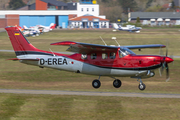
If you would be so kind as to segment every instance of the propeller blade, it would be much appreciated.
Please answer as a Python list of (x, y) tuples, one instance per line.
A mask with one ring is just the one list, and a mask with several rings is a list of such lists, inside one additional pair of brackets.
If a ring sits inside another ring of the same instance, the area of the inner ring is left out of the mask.
[(169, 42), (170, 41), (166, 40), (166, 58), (168, 55), (168, 48)]
[(160, 68), (159, 69), (160, 78), (162, 76), (162, 72)]
[[(166, 63), (164, 62), (160, 64), (162, 64), (161, 70), (161, 74), (164, 70), (165, 66)], [(165, 57), (164, 56), (163, 61), (165, 61)]]
[(159, 52), (160, 56), (163, 56), (162, 46), (161, 48), (160, 46)]
[(169, 68), (167, 63), (165, 64), (166, 68), (166, 82), (168, 82), (170, 78), (169, 75)]

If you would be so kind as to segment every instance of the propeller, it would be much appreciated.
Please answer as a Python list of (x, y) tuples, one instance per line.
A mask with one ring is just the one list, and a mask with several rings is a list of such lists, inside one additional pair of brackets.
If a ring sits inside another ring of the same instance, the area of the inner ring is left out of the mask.
[[(160, 75), (161, 77), (161, 73), (165, 70), (163, 69), (166, 69), (166, 81), (167, 83), (170, 79), (169, 74), (169, 69), (167, 61), (166, 63), (166, 59), (168, 56), (168, 40), (167, 42), (166, 51), (166, 55), (167, 56), (163, 57), (161, 70), (160, 71)], [(161, 52), (160, 51), (160, 53), (161, 53)]]

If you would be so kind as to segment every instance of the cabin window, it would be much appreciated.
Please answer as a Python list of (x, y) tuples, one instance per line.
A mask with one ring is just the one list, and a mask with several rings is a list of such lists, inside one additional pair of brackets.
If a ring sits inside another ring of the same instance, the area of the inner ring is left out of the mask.
[(96, 59), (97, 56), (96, 53), (92, 53), (91, 55), (91, 59)]
[(116, 55), (116, 53), (112, 52), (110, 54), (110, 59), (115, 59)]
[(107, 59), (108, 56), (107, 53), (102, 53), (102, 59)]
[(83, 59), (87, 59), (87, 54), (82, 54), (81, 57)]

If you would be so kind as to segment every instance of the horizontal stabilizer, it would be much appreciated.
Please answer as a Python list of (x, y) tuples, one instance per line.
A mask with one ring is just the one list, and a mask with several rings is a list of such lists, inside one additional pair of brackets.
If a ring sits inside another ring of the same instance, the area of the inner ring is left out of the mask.
[(16, 61), (21, 59), (15, 58), (11, 58), (6, 60), (11, 60)]
[(37, 57), (36, 59), (32, 58), (27, 58), (29, 59), (25, 58), (26, 59), (22, 58), (24, 59), (12, 58), (10, 59), (6, 59), (9, 60), (13, 60), (14, 61), (21, 60), (34, 61), (39, 61), (39, 59)]
[(78, 44), (76, 42), (70, 41), (64, 41), (62, 42), (52, 43), (49, 45), (62, 45), (69, 46), (73, 44)]

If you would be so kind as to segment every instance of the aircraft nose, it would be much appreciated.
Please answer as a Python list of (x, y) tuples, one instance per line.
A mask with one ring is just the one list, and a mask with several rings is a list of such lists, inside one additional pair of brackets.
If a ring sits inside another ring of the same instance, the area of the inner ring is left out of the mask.
[(169, 57), (165, 57), (165, 62), (168, 63), (175, 61), (173, 59)]

